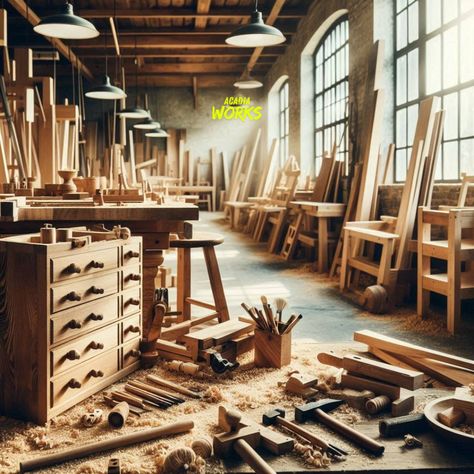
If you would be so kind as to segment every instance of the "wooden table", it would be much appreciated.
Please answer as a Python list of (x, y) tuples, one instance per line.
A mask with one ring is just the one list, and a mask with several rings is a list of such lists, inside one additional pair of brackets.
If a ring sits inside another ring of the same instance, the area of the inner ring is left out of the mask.
[(18, 208), (18, 214), (13, 217), (0, 217), (0, 234), (7, 235), (38, 232), (45, 223), (52, 223), (56, 228), (78, 226), (82, 225), (91, 226), (103, 223), (106, 227), (111, 229), (115, 224), (130, 228), (133, 235), (143, 236), (143, 319), (145, 329), (151, 317), (154, 293), (154, 279), (157, 272), (157, 268), (163, 261), (162, 250), (169, 248), (169, 233), (180, 233), (188, 237), (192, 237), (192, 227), (188, 220), (199, 220), (199, 211), (197, 206), (185, 203), (168, 203), (161, 205), (144, 203), (123, 205), (109, 204), (102, 206), (86, 206), (76, 205), (72, 202), (66, 205), (37, 207), (27, 206)]
[(328, 255), (329, 251), (328, 244), (329, 222), (330, 218), (343, 218), (345, 213), (346, 205), (341, 203), (332, 203), (305, 201), (291, 201), (289, 207), (298, 214), (297, 219), (302, 224), (303, 216), (314, 217), (317, 221), (318, 243), (318, 252), (317, 269), (319, 273), (326, 273), (328, 270)]

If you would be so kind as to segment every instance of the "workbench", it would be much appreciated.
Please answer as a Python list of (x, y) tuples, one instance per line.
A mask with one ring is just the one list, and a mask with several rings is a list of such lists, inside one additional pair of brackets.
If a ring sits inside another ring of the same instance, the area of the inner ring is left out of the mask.
[(169, 248), (169, 241), (170, 233), (178, 233), (188, 237), (192, 237), (192, 225), (186, 221), (199, 220), (199, 211), (197, 206), (190, 204), (177, 202), (159, 205), (150, 203), (108, 204), (101, 206), (92, 206), (76, 205), (72, 202), (66, 205), (56, 206), (20, 206), (14, 216), (8, 217), (0, 216), (0, 234), (4, 236), (37, 232), (46, 223), (51, 223), (55, 228), (81, 226), (95, 226), (102, 224), (111, 229), (115, 224), (130, 228), (132, 235), (143, 236), (143, 326), (146, 328), (151, 315), (154, 293), (154, 279), (157, 272), (157, 268), (163, 261), (162, 251)]

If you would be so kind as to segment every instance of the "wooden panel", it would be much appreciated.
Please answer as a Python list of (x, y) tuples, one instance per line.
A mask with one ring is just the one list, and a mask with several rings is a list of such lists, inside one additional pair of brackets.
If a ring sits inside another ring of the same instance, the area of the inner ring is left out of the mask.
[[(115, 295), (103, 299), (82, 305), (77, 308), (59, 313), (51, 318), (50, 325), (50, 338), (51, 344), (55, 344), (70, 338), (79, 336), (85, 333), (89, 333), (94, 330), (118, 318), (119, 312), (119, 297)], [(74, 324), (70, 322), (75, 322), (79, 323), (81, 327), (71, 328)]]
[[(120, 272), (114, 272), (105, 275), (81, 280), (75, 280), (66, 284), (56, 286), (51, 288), (51, 305), (53, 313), (104, 297), (112, 294), (118, 292), (119, 288), (119, 282)], [(72, 298), (81, 298), (76, 300)]]
[[(65, 403), (72, 397), (77, 396), (81, 391), (86, 390), (101, 382), (103, 378), (107, 378), (115, 373), (119, 370), (119, 354), (118, 349), (114, 349), (103, 355), (74, 368), (74, 370), (62, 375), (51, 382), (51, 402), (53, 406)], [(77, 388), (70, 388), (71, 379), (77, 381), (81, 386)], [(104, 375), (95, 377), (90, 373), (94, 371), (100, 372)]]
[(350, 374), (342, 374), (341, 385), (343, 387), (350, 388), (361, 391), (364, 390), (368, 390), (372, 391), (377, 394), (386, 395), (392, 400), (400, 398), (401, 389), (399, 387), (385, 383), (375, 380), (365, 378)]
[[(99, 355), (103, 355), (108, 350), (118, 345), (118, 325), (114, 324), (72, 341), (50, 351), (51, 357), (51, 372), (52, 376), (62, 373), (70, 368), (79, 366), (83, 362)], [(79, 355), (79, 359), (72, 360), (66, 357), (70, 351), (75, 351)]]
[(60, 257), (55, 257), (51, 258), (51, 277), (53, 282), (65, 280), (84, 276), (117, 268), (119, 263), (119, 247), (115, 247), (109, 249), (96, 251), (92, 254), (89, 252), (77, 255), (71, 255)]

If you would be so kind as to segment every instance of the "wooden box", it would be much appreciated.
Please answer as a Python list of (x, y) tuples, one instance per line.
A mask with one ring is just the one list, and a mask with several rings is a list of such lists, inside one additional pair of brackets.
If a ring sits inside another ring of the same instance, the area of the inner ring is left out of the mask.
[(38, 234), (9, 237), (0, 241), (0, 414), (42, 424), (139, 367), (139, 345), (142, 323), (142, 238), (138, 237), (88, 243), (83, 248), (73, 248), (70, 241), (51, 244), (35, 243)]
[(289, 365), (291, 361), (291, 332), (283, 335), (277, 335), (266, 331), (262, 331), (256, 328), (255, 331), (255, 338), (254, 342), (255, 346), (255, 354), (254, 358), (256, 367), (265, 367), (280, 368), (286, 365)]

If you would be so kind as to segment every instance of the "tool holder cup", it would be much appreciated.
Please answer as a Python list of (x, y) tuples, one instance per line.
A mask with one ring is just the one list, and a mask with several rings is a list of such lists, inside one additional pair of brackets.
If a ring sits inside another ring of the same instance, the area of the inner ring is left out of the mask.
[(279, 368), (290, 364), (291, 360), (291, 331), (282, 335), (278, 335), (270, 332), (255, 328), (255, 350), (254, 361), (256, 367)]

